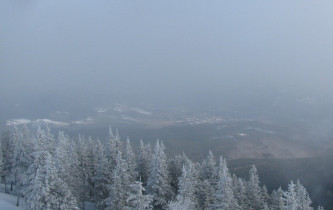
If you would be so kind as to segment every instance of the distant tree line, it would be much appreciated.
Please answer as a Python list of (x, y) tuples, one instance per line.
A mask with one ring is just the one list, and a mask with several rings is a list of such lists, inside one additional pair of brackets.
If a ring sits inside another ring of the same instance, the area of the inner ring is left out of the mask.
[[(17, 205), (20, 205), (20, 199), (24, 198), (23, 209), (84, 209), (85, 201), (94, 202), (98, 209), (135, 209), (139, 210), (150, 209), (190, 210), (195, 209), (255, 210), (310, 210), (311, 201), (308, 193), (303, 185), (299, 181), (290, 183), (285, 191), (280, 188), (269, 193), (265, 186), (260, 185), (256, 167), (251, 166), (248, 181), (230, 173), (225, 159), (221, 155), (217, 162), (211, 151), (201, 163), (191, 161), (185, 154), (177, 155), (171, 158), (167, 158), (163, 142), (157, 140), (153, 148), (141, 140), (138, 148), (133, 149), (130, 140), (122, 141), (117, 131), (113, 132), (110, 127), (106, 143), (102, 144), (99, 139), (86, 138), (80, 135), (78, 139), (73, 139), (61, 132), (55, 137), (48, 127), (39, 127), (33, 130), (24, 125), (22, 126), (13, 126), (12, 132), (1, 139), (0, 162), (1, 181), (5, 184), (6, 193), (12, 191), (14, 186), (17, 193)], [(319, 210), (324, 209), (318, 206)]]

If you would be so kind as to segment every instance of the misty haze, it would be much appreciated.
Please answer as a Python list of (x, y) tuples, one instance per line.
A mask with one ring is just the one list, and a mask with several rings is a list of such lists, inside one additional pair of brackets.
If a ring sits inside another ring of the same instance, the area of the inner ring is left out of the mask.
[(160, 1), (60, 0), (1, 0), (0, 6), (0, 209), (189, 209), (253, 209), (264, 210), (333, 209), (333, 23), (333, 1), (281, 1), (273, 2), (258, 0), (245, 2), (239, 1)]

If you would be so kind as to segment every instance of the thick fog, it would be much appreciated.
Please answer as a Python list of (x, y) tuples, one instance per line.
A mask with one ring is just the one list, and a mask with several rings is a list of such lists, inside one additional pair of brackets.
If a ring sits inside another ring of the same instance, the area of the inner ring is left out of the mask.
[[(152, 103), (168, 105), (197, 106), (201, 108), (224, 105), (234, 108), (243, 113), (254, 112), (259, 115), (262, 110), (268, 111), (291, 112), (298, 111), (300, 105), (311, 106), (305, 113), (314, 112), (317, 119), (331, 114), (333, 67), (333, 1), (208, 1), (133, 1), (39, 0), (2, 0), (0, 4), (0, 89), (1, 105), (6, 108), (32, 100), (33, 107), (41, 107), (53, 97), (57, 98), (56, 103), (62, 103), (60, 98), (68, 103), (78, 97), (82, 97), (97, 104), (125, 100), (137, 103)], [(1, 112), (7, 113), (3, 108)]]

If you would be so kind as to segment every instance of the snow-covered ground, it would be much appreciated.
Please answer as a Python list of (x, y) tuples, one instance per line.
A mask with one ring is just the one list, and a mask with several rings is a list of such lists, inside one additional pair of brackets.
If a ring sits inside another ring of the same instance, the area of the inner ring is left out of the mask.
[[(0, 192), (0, 210), (20, 210), (24, 209), (22, 203), (21, 204), (18, 208), (16, 205), (16, 199), (17, 199), (16, 195), (4, 193), (5, 192)], [(96, 209), (94, 203), (89, 202), (85, 202), (85, 209), (88, 210), (94, 210)], [(21, 199), (21, 202), (23, 202), (23, 199)]]
[(16, 206), (16, 198), (17, 198), (16, 196), (11, 194), (7, 194), (3, 192), (0, 192), (0, 210), (14, 210), (19, 209), (21, 210), (22, 208), (21, 206), (19, 207)]
[[(18, 208), (16, 205), (17, 198), (15, 194), (11, 194), (5, 193), (5, 189), (4, 184), (0, 184), (0, 210), (20, 210), (24, 209), (24, 202), (22, 197), (20, 201), (20, 205)], [(96, 210), (95, 204), (91, 202), (85, 202), (85, 210)], [(11, 192), (14, 193), (14, 192), (15, 191)]]
[[(15, 194), (14, 196), (14, 191), (11, 192), (11, 194), (5, 193), (5, 188), (4, 184), (1, 183), (0, 186), (0, 210), (10, 210), (23, 209), (22, 206), (17, 207), (16, 204), (17, 198)], [(23, 199), (21, 199), (21, 204), (23, 201)]]

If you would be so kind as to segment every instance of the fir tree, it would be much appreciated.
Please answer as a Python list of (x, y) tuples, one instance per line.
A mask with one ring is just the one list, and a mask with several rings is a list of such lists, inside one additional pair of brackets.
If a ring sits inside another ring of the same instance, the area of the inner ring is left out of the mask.
[(190, 199), (187, 199), (183, 200), (178, 200), (170, 202), (167, 207), (168, 210), (193, 210), (193, 206), (192, 206), (193, 204)]
[(235, 200), (234, 194), (232, 188), (232, 179), (228, 169), (226, 161), (221, 156), (220, 159), (218, 171), (218, 179), (216, 195), (216, 204), (213, 206), (215, 207), (228, 210), (235, 210), (240, 209), (236, 199)]
[(206, 180), (200, 181), (202, 180), (198, 180), (199, 182), (199, 187), (198, 185), (199, 190), (198, 195), (198, 202), (201, 208), (206, 209), (210, 208), (208, 207), (210, 206), (216, 202), (215, 195), (215, 190), (213, 186), (211, 185), (209, 181), (205, 179)]
[(183, 165), (181, 178), (180, 176), (179, 181), (179, 192), (176, 199), (184, 204), (185, 200), (189, 200), (191, 203), (190, 207), (193, 209), (198, 205), (196, 196), (197, 182), (197, 173), (192, 163), (188, 161), (188, 163)]
[(300, 182), (301, 181), (297, 180), (295, 188), (297, 197), (298, 204), (298, 208), (304, 210), (310, 210), (313, 208), (309, 206), (312, 204), (310, 203), (312, 203), (308, 193), (305, 188)]
[(271, 201), (271, 199), (267, 189), (265, 185), (262, 187), (262, 197), (263, 203), (269, 204)]
[(69, 155), (67, 172), (65, 172), (69, 175), (65, 177), (65, 181), (76, 199), (81, 201), (83, 203), (84, 197), (83, 199), (84, 191), (84, 185), (85, 181), (84, 180), (84, 176), (82, 175), (82, 171), (79, 159), (79, 154), (78, 156), (79, 150), (77, 144), (71, 139), (70, 138), (69, 146), (69, 150), (68, 155)]
[(109, 193), (110, 193), (107, 185), (111, 183), (111, 180), (109, 180), (110, 175), (108, 175), (112, 172), (107, 168), (107, 161), (104, 154), (103, 147), (100, 141), (98, 139), (97, 141), (97, 145), (95, 150), (96, 158), (97, 156), (95, 164), (94, 162), (95, 175), (93, 178), (95, 184), (94, 185), (94, 200), (97, 204), (97, 205), (100, 209), (104, 209), (105, 207), (103, 200), (104, 200), (108, 197)]
[(69, 161), (70, 155), (69, 157), (70, 144), (69, 137), (64, 134), (64, 132), (60, 131), (58, 135), (58, 139), (56, 145), (55, 153), (54, 158), (56, 166), (59, 171), (58, 173), (60, 177), (64, 180), (65, 180), (67, 176), (68, 176), (67, 171), (70, 167)]
[(246, 195), (246, 187), (245, 183), (247, 183), (241, 178), (236, 177), (236, 175), (233, 175), (233, 189), (234, 195), (239, 205), (242, 209), (248, 209), (249, 207), (249, 201)]
[(105, 200), (106, 208), (107, 209), (122, 209), (126, 204), (126, 200), (128, 196), (129, 188), (130, 190), (129, 176), (127, 173), (128, 167), (126, 161), (122, 158), (122, 154), (119, 150), (117, 157), (116, 158), (116, 166), (114, 170), (113, 180), (113, 184), (111, 185), (110, 186), (110, 192), (109, 197)]
[(279, 190), (273, 190), (271, 198), (272, 208), (272, 210), (283, 210), (285, 209), (284, 198), (283, 199), (284, 192), (281, 188), (280, 186), (278, 189)]
[(298, 209), (298, 201), (295, 187), (297, 186), (295, 185), (292, 180), (288, 185), (288, 191), (284, 193), (284, 195), (286, 203), (286, 209), (290, 210), (294, 210)]
[[(117, 155), (119, 151), (122, 151), (122, 143), (120, 142), (120, 138), (118, 132), (118, 130), (116, 130), (116, 135), (114, 135), (111, 127), (110, 126), (109, 131), (105, 152), (105, 156), (107, 161), (107, 168), (112, 172), (115, 168)], [(113, 173), (109, 173), (110, 177), (107, 179), (111, 181), (111, 182), (106, 184), (112, 184), (113, 177)]]
[(30, 154), (33, 152), (33, 145), (36, 143), (31, 140), (34, 139), (30, 136), (30, 132), (29, 129), (25, 126), (21, 129), (17, 129), (19, 128), (15, 127), (15, 136), (17, 139), (15, 140), (16, 144), (14, 152), (14, 160), (12, 168), (12, 176), (14, 177), (17, 189), (17, 201), (16, 205), (19, 206), (20, 202), (21, 192), (21, 188), (24, 181), (26, 179), (25, 174), (26, 171), (32, 162)]
[(134, 181), (136, 182), (130, 185), (131, 189), (131, 192), (130, 192), (128, 197), (127, 200), (126, 200), (130, 207), (131, 207), (136, 210), (152, 209), (151, 203), (152, 201), (153, 200), (151, 195), (144, 195), (145, 188), (142, 186), (142, 182), (140, 181)]
[(138, 156), (137, 163), (137, 167), (138, 177), (141, 177), (141, 180), (144, 186), (146, 187), (149, 174), (149, 163), (150, 165), (152, 155), (151, 148), (150, 144), (144, 145), (142, 139), (140, 141), (139, 155)]
[(5, 192), (9, 192), (8, 191), (7, 185), (10, 184), (12, 188), (12, 186), (13, 182), (11, 174), (14, 161), (15, 142), (15, 138), (13, 138), (13, 132), (11, 132), (9, 133), (3, 134), (2, 143), (2, 151), (3, 158), (2, 177), (2, 181), (4, 182), (5, 186)]
[(170, 160), (169, 163), (169, 174), (171, 179), (170, 182), (171, 187), (174, 194), (177, 194), (178, 192), (179, 184), (178, 179), (182, 174), (182, 172), (183, 166), (189, 164), (190, 161), (189, 160), (184, 153), (181, 155), (177, 155)]
[(164, 148), (163, 144), (160, 144), (158, 140), (157, 140), (153, 157), (151, 163), (150, 170), (150, 174), (148, 178), (147, 185), (147, 193), (153, 196), (153, 206), (158, 209), (165, 208), (172, 194), (171, 189), (168, 178), (169, 178), (169, 174), (167, 168), (167, 161), (166, 156), (164, 152)]
[(135, 181), (137, 177), (136, 168), (136, 162), (135, 155), (132, 148), (129, 138), (127, 138), (126, 144), (124, 152), (124, 160), (126, 161), (128, 168), (128, 172), (127, 172), (129, 176), (130, 182), (134, 182)]
[(216, 162), (214, 158), (213, 154), (209, 149), (209, 153), (208, 155), (201, 165), (201, 169), (200, 178), (203, 180), (209, 180), (209, 182), (213, 185), (215, 185), (217, 181), (217, 175)]
[(247, 185), (247, 196), (249, 199), (250, 204), (250, 208), (255, 209), (261, 209), (263, 208), (263, 204), (262, 191), (260, 186), (259, 185), (259, 176), (258, 176), (256, 167), (253, 165), (249, 173), (249, 179)]
[(3, 177), (4, 172), (3, 174), (4, 169), (3, 171), (4, 163), (3, 157), (2, 146), (2, 137), (0, 140), (0, 182), (3, 182), (2, 177), (3, 179)]
[(52, 155), (54, 155), (55, 150), (56, 146), (56, 142), (54, 137), (51, 132), (50, 128), (46, 125), (45, 129), (44, 129), (40, 126), (38, 126), (37, 131), (36, 138), (37, 144), (35, 144), (36, 148), (33, 150), (38, 151), (47, 151)]
[(76, 147), (77, 163), (78, 165), (77, 169), (78, 173), (77, 181), (79, 182), (79, 186), (81, 186), (77, 188), (78, 197), (83, 209), (84, 209), (84, 202), (87, 200), (91, 201), (91, 192), (93, 188), (93, 187), (91, 183), (91, 179), (93, 176), (93, 172), (94, 168), (93, 166), (92, 149), (89, 144), (89, 140), (85, 139), (83, 136), (79, 135), (79, 138), (78, 143)]
[(40, 151), (32, 154), (33, 158), (33, 162), (27, 171), (27, 178), (25, 183), (26, 187), (24, 190), (25, 206), (26, 209), (78, 209), (76, 202), (73, 198), (65, 182), (61, 180), (57, 173), (57, 170), (50, 154), (46, 151)]

